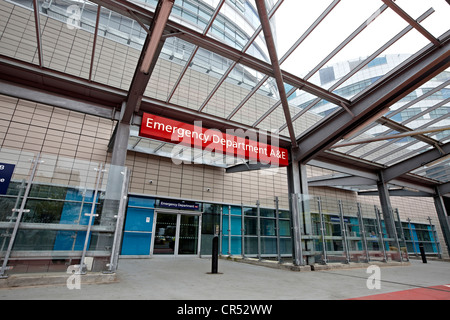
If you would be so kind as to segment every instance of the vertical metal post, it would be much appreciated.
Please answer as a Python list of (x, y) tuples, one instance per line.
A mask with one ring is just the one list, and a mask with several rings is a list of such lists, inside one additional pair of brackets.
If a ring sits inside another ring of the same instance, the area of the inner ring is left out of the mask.
[(258, 260), (261, 260), (261, 234), (260, 215), (260, 202), (258, 199), (256, 203), (257, 207), (257, 254)]
[(379, 172), (377, 185), (381, 207), (381, 213), (384, 219), (387, 236), (389, 238), (394, 238), (395, 227), (392, 223), (393, 220), (388, 216), (392, 214), (392, 206), (390, 200), (389, 192), (386, 181), (385, 181), (383, 172)]
[(279, 215), (279, 199), (277, 195), (275, 198), (275, 206), (276, 224), (276, 236), (277, 256), (277, 260), (280, 264), (281, 262), (280, 241), (280, 234)]
[(181, 214), (177, 214), (176, 216), (177, 216), (176, 224), (175, 239), (174, 252), (174, 256), (177, 257), (179, 252), (179, 241), (180, 237), (181, 221)]
[(407, 247), (406, 240), (402, 223), (400, 218), (399, 211), (398, 209), (395, 209), (398, 222), (399, 222), (401, 235), (402, 240), (403, 244), (405, 247), (406, 261), (409, 261), (409, 259)]
[[(396, 243), (397, 249), (398, 247), (399, 257), (400, 261), (398, 262), (403, 262), (403, 260), (400, 248), (400, 243), (399, 241), (397, 229), (395, 223), (394, 215), (394, 211), (393, 209), (389, 209), (391, 210), (390, 215), (392, 222), (394, 233), (394, 238)], [(401, 225), (401, 223), (399, 224)], [(401, 226), (399, 227), (401, 228)]]
[(408, 221), (408, 225), (410, 233), (411, 240), (413, 244), (413, 251), (416, 257), (417, 257), (417, 253), (415, 245), (414, 235), (412, 231), (411, 219), (409, 218), (406, 220)]
[(385, 246), (383, 236), (382, 227), (381, 222), (380, 213), (379, 209), (375, 206), (375, 211), (377, 223), (379, 231), (378, 230), (379, 237), (381, 244), (384, 259), (383, 262), (387, 262), (387, 259)]
[(228, 206), (228, 238), (228, 255), (231, 256), (231, 224), (231, 206)]
[(222, 254), (223, 254), (223, 210), (224, 206), (221, 206), (220, 214), (219, 229), (219, 253)]
[(93, 170), (98, 171), (96, 183), (91, 210), (90, 214), (87, 216), (89, 216), (89, 220), (86, 233), (85, 241), (81, 258), (80, 263), (79, 269), (76, 274), (86, 274), (85, 265), (84, 263), (88, 245), (90, 236), (92, 223), (94, 216), (98, 216), (98, 214), (94, 214), (95, 209), (97, 200), (98, 192), (98, 191), (103, 174), (104, 170), (103, 169), (103, 164), (100, 164), (100, 166), (98, 169), (96, 168)]
[[(14, 213), (19, 211), (18, 210), (19, 202), (23, 195), (23, 193), (26, 187), (25, 185), (26, 181), (27, 180), (23, 179), (20, 186), (19, 187), (18, 186), (19, 190), (15, 203), (15, 204), (12, 210), (11, 215), (9, 218), (9, 222), (14, 222), (12, 221), (18, 218), (16, 217), (14, 217)], [(3, 238), (2, 244), (0, 248), (0, 252), (3, 251), (4, 251), (4, 247), (6, 243), (7, 237), (11, 236), (7, 233), (6, 233)]]
[(320, 221), (320, 229), (322, 241), (323, 253), (323, 264), (327, 264), (328, 263), (326, 246), (325, 235), (325, 225), (323, 217), (322, 206), (321, 197), (317, 197), (318, 208)]
[(197, 253), (199, 258), (201, 258), (201, 254), (202, 236), (202, 225), (203, 213), (205, 212), (202, 212), (198, 217), (198, 224), (197, 241)]
[(117, 272), (120, 251), (123, 231), (123, 226), (125, 218), (125, 214), (126, 210), (128, 189), (129, 177), (130, 177), (128, 168), (124, 168), (124, 171), (120, 173), (123, 174), (123, 182), (122, 186), (120, 202), (118, 212), (116, 226), (110, 260), (108, 273), (114, 273), (116, 270)]
[(3, 257), (3, 263), (2, 267), (0, 271), (0, 280), (9, 277), (5, 273), (10, 256), (17, 234), (19, 227), (24, 211), (27, 200), (32, 184), (32, 182), (35, 176), (38, 166), (40, 162), (40, 153), (38, 153), (35, 159), (30, 160), (34, 163), (31, 174), (30, 174), (25, 192), (22, 201), (16, 220), (15, 224), (4, 259)]
[(362, 215), (362, 210), (361, 205), (359, 202), (357, 205), (357, 213), (360, 226), (360, 234), (362, 238), (363, 244), (363, 248), (365, 252), (366, 258), (366, 262), (370, 262), (370, 258), (367, 243), (366, 231), (365, 228)]
[(292, 227), (293, 249), (293, 255), (294, 265), (301, 266), (305, 265), (303, 257), (302, 239), (301, 216), (299, 201), (299, 194), (291, 194), (291, 215)]
[(427, 221), (428, 220), (430, 224), (431, 232), (432, 232), (435, 244), (439, 260), (440, 259), (442, 259), (442, 257), (440, 249), (440, 244), (437, 233), (435, 227), (432, 223), (432, 221), (431, 217), (428, 217)]
[(44, 63), (43, 58), (42, 40), (40, 24), (40, 17), (38, 0), (33, 0), (34, 15), (35, 21), (35, 27), (37, 46), (39, 62), (39, 67), (42, 68)]
[(343, 204), (341, 200), (338, 200), (339, 208), (340, 219), (341, 229), (342, 240), (343, 244), (343, 248), (345, 252), (346, 258), (346, 262), (347, 264), (350, 263), (350, 256), (349, 249), (347, 241), (347, 235), (345, 223), (344, 219), (343, 208)]
[(241, 205), (241, 242), (241, 252), (242, 258), (246, 259), (245, 258), (245, 222), (244, 211), (244, 207), (242, 203)]
[(218, 266), (219, 248), (218, 250), (219, 244), (219, 240), (217, 235), (214, 235), (212, 245), (212, 259), (211, 274), (217, 274), (218, 272)]
[(441, 188), (436, 187), (435, 192), (434, 199), (437, 216), (442, 233), (445, 245), (448, 252), (450, 253), (450, 221), (449, 217), (450, 211), (449, 213), (447, 209), (442, 194)]

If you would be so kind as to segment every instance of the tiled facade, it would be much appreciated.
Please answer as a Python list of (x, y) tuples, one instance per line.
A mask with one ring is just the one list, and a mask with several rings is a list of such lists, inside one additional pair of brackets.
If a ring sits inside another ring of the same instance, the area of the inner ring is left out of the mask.
[[(288, 207), (287, 173), (285, 168), (273, 169), (262, 171), (226, 174), (223, 169), (199, 164), (174, 164), (171, 159), (129, 151), (127, 156), (126, 165), (132, 172), (129, 189), (130, 194), (167, 197), (179, 199), (233, 204), (255, 205), (258, 199), (263, 206), (273, 206), (274, 197), (279, 197), (281, 207)], [(108, 143), (114, 129), (114, 121), (6, 96), (0, 96), (0, 148), (28, 151), (98, 163), (108, 163), (111, 155), (108, 151)], [(399, 209), (401, 220), (406, 221), (409, 217), (413, 222), (428, 224), (428, 217), (432, 218), (433, 224), (438, 225), (437, 215), (432, 198), (391, 197), (392, 206)], [(354, 192), (333, 188), (311, 187), (309, 191), (312, 197), (320, 197), (334, 206), (338, 199), (350, 204), (360, 202), (369, 205), (379, 205), (378, 197), (359, 196)], [(307, 166), (307, 177), (321, 176), (333, 173), (328, 170)], [(438, 226), (437, 230), (442, 247), (444, 242), (441, 230)]]
[[(273, 207), (274, 197), (280, 197), (280, 206), (288, 208), (287, 172), (285, 168), (240, 173), (226, 174), (224, 169), (198, 164), (175, 164), (171, 159), (129, 151), (125, 164), (132, 172), (129, 188), (131, 194), (240, 205), (254, 205), (259, 200), (263, 206)], [(108, 145), (115, 126), (115, 121), (6, 96), (0, 96), (0, 148), (22, 150), (98, 163), (109, 163), (111, 155), (108, 151)], [(94, 34), (86, 29), (70, 29), (62, 22), (41, 14), (40, 19), (44, 67), (85, 79), (89, 79), (91, 56), (94, 51), (92, 74), (92, 81), (124, 90), (129, 89), (140, 53), (139, 44), (131, 46), (100, 35), (93, 49)], [(196, 110), (205, 103), (203, 113), (226, 118), (243, 101), (263, 76), (255, 74), (255, 83), (240, 84), (233, 72), (208, 101), (208, 96), (222, 77), (213, 71), (205, 73), (198, 65), (188, 69), (173, 95), (169, 98), (183, 68), (182, 64), (161, 58), (155, 67), (145, 93), (149, 97)], [(35, 65), (39, 64), (33, 10), (0, 0), (0, 54)], [(433, 199), (423, 198), (391, 197), (392, 206), (399, 209), (401, 220), (406, 221), (409, 217), (413, 222), (428, 224), (428, 216), (434, 224), (439, 225)], [(249, 98), (230, 120), (252, 125), (258, 120), (258, 116), (273, 107), (280, 100), (261, 89)], [(361, 197), (354, 192), (333, 188), (313, 188), (309, 190), (311, 196), (320, 197), (334, 206), (339, 200), (351, 203), (363, 202), (368, 207), (379, 204), (378, 197)], [(285, 122), (283, 110), (279, 106), (257, 126), (266, 130), (279, 130)], [(321, 118), (312, 112), (307, 112), (293, 123), (297, 134), (304, 132)], [(307, 177), (328, 176), (332, 171), (308, 166)], [(185, 46), (181, 40), (168, 39), (172, 46)], [(446, 248), (441, 229), (437, 227), (441, 247)], [(49, 183), (70, 183), (70, 177)], [(184, 53), (183, 62), (187, 60), (191, 52), (192, 47)], [(162, 51), (166, 58), (171, 54), (169, 46)], [(297, 107), (291, 106), (291, 112), (294, 116), (300, 111)], [(228, 68), (230, 62), (224, 60), (223, 70)], [(287, 135), (287, 128), (280, 133)]]

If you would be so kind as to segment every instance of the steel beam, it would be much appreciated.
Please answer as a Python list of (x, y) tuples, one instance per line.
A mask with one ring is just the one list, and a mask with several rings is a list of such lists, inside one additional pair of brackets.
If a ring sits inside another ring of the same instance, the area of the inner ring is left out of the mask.
[(399, 6), (391, 0), (381, 0), (394, 11), (408, 23), (429, 40), (435, 45), (438, 46), (440, 45), (440, 41), (437, 39), (427, 30), (419, 23), (415, 20), (408, 14)]
[(101, 7), (102, 6), (98, 5), (97, 8), (96, 20), (94, 33), (94, 37), (92, 47), (91, 57), (89, 71), (89, 81), (92, 81), (93, 70), (95, 54), (98, 36), (99, 25), (100, 21)]
[[(179, 38), (231, 60), (253, 69), (259, 72), (273, 77), (274, 73), (271, 64), (261, 60), (234, 48), (229, 46), (222, 42), (200, 33), (182, 24), (175, 21), (169, 20), (166, 25), (165, 34), (173, 34)], [(283, 71), (283, 77), (286, 83), (299, 88), (306, 92), (310, 93), (337, 105), (341, 105), (341, 103), (350, 104), (348, 100), (321, 87), (298, 77)], [(142, 6), (125, 0), (94, 0), (92, 1), (109, 9), (128, 17), (133, 18), (130, 14), (129, 10), (133, 11), (136, 16), (145, 23), (150, 24), (155, 14)]]
[(437, 188), (440, 194), (444, 195), (446, 194), (450, 194), (450, 182), (448, 182), (438, 186)]
[(393, 218), (393, 211), (390, 199), (389, 190), (383, 172), (379, 172), (379, 180), (377, 181), (377, 185), (382, 212), (385, 224), (386, 231), (389, 238), (395, 238), (396, 232), (395, 226)]
[[(113, 120), (120, 120), (120, 107), (127, 97), (127, 91), (96, 83), (90, 82), (86, 79), (64, 74), (60, 72), (40, 67), (36, 65), (8, 58), (0, 55), (0, 67), (3, 71), (0, 75), (0, 94), (14, 97), (49, 105)], [(261, 133), (251, 126), (232, 121), (227, 121), (220, 117), (195, 111), (191, 109), (168, 103), (153, 98), (143, 97), (139, 114), (134, 116), (133, 124), (140, 125), (140, 112), (147, 112), (160, 114), (178, 121), (187, 122), (202, 121), (203, 127), (225, 131), (227, 129), (254, 133), (259, 137)], [(290, 139), (283, 136), (275, 136), (281, 147), (288, 148), (290, 144)], [(267, 140), (270, 145), (272, 140), (269, 134)]]
[(321, 152), (331, 147), (340, 140), (344, 136), (356, 128), (381, 110), (385, 109), (398, 101), (408, 94), (440, 73), (450, 67), (450, 38), (449, 33), (442, 37), (442, 45), (439, 47), (429, 45), (400, 66), (370, 91), (362, 95), (352, 102), (350, 109), (355, 116), (354, 118), (347, 112), (343, 110), (324, 121), (298, 139), (300, 152), (297, 159), (306, 162), (314, 158)]
[[(289, 57), (308, 37), (338, 4), (341, 0), (335, 0), (328, 7), (302, 35), (283, 56), (279, 61), (279, 64), (282, 65)], [(266, 75), (241, 102), (237, 107), (233, 110), (232, 115), (236, 114), (242, 107), (257, 91), (270, 77)], [(256, 127), (260, 123), (275, 110), (280, 106), (282, 102), (281, 100), (273, 106), (262, 116), (257, 120), (253, 126)], [(294, 86), (287, 94), (288, 97), (298, 89)], [(314, 74), (310, 74), (303, 79), (307, 81)], [(323, 62), (325, 64), (328, 60), (325, 59)], [(332, 59), (332, 56), (329, 56), (328, 59)]]
[[(394, 179), (423, 166), (431, 162), (435, 161), (444, 156), (450, 154), (450, 143), (440, 146), (439, 149), (435, 148), (427, 152), (422, 153), (416, 156), (403, 161), (392, 166), (384, 170), (384, 177), (387, 182)], [(441, 153), (443, 150), (444, 154)]]
[[(114, 133), (113, 138), (110, 144), (112, 144), (112, 150), (111, 165), (121, 166), (122, 167), (126, 165), (126, 159), (128, 147), (128, 143), (130, 136), (130, 123), (121, 122), (119, 121), (116, 126)], [(122, 107), (125, 108), (125, 106)]]
[(71, 98), (65, 95), (61, 95), (43, 90), (5, 81), (0, 79), (0, 94), (35, 102), (53, 106), (68, 110), (79, 112), (108, 119), (118, 120), (118, 113), (116, 116), (114, 109), (106, 107), (100, 104), (77, 100), (78, 99)]
[[(338, 88), (354, 75), (365, 67), (369, 63), (374, 59), (382, 54), (386, 50), (414, 28), (408, 26), (376, 51), (372, 55), (368, 57), (357, 66), (352, 69), (349, 73), (340, 79), (332, 86), (327, 89), (331, 92)], [(309, 105), (300, 112), (293, 117), (293, 121), (295, 121), (302, 116), (306, 109), (308, 110), (321, 101), (320, 97), (315, 100)], [(417, 21), (423, 21), (432, 14), (435, 10), (430, 9), (421, 16)], [(286, 126), (282, 126), (279, 130), (280, 132), (284, 130)], [(350, 113), (348, 115), (355, 116), (349, 107)], [(364, 125), (366, 122), (361, 122), (359, 126)], [(369, 122), (370, 118), (365, 121)], [(377, 116), (377, 113), (373, 114)], [(338, 105), (341, 106), (341, 104)]]
[(321, 187), (326, 186), (330, 187), (341, 186), (351, 186), (372, 185), (376, 185), (376, 180), (365, 178), (352, 176), (348, 177), (337, 176), (335, 177), (326, 177), (321, 179), (319, 178), (312, 178), (308, 183), (310, 187)]
[(297, 148), (297, 144), (295, 132), (293, 125), (288, 102), (286, 94), (285, 86), (282, 73), (280, 66), (276, 48), (274, 38), (272, 32), (268, 15), (265, 3), (265, 0), (256, 0), (256, 4), (261, 22), (271, 62), (281, 101), (285, 116), (292, 145), (293, 148)]
[(447, 248), (447, 253), (450, 254), (450, 229), (449, 216), (447, 211), (446, 208), (443, 197), (438, 188), (436, 190), (436, 194), (434, 197), (435, 206), (437, 213), (439, 221), (444, 238)]
[(332, 149), (339, 148), (349, 146), (369, 143), (374, 142), (394, 139), (398, 139), (408, 137), (412, 137), (432, 145), (436, 145), (438, 143), (437, 141), (432, 143), (430, 139), (423, 134), (441, 132), (445, 131), (450, 130), (450, 127), (439, 127), (437, 128), (432, 128), (421, 130), (410, 130), (399, 134), (387, 135), (378, 136), (371, 138), (360, 140), (345, 142), (334, 145)]
[[(404, 189), (390, 189), (389, 192), (389, 196), (406, 197), (433, 197), (434, 195), (435, 194), (421, 191), (416, 191)], [(359, 190), (358, 195), (363, 196), (379, 196), (378, 191), (360, 191)]]
[[(121, 121), (129, 124), (133, 115), (139, 111), (143, 96), (154, 68), (164, 45), (165, 40), (162, 36), (175, 0), (159, 0), (155, 13), (155, 17), (152, 21), (150, 29), (150, 34), (147, 35), (135, 72), (129, 91), (125, 108), (122, 112), (122, 116)], [(134, 13), (131, 15), (141, 23), (138, 17)]]
[(42, 39), (41, 35), (40, 20), (39, 5), (38, 0), (33, 0), (33, 7), (35, 23), (36, 38), (37, 46), (39, 61), (39, 65), (42, 69), (44, 63), (43, 56)]
[[(196, 46), (192, 52), (190, 56), (178, 78), (173, 87), (166, 100), (166, 102), (170, 102), (178, 87), (187, 71), (195, 57), (200, 47)], [(206, 35), (208, 33), (214, 22), (225, 2), (225, 0), (221, 0), (217, 7), (208, 24), (205, 28), (202, 35)]]
[(272, 168), (271, 164), (266, 164), (258, 163), (254, 164), (250, 163), (243, 163), (245, 164), (240, 164), (226, 169), (226, 173), (235, 173), (242, 172), (255, 171), (267, 169)]

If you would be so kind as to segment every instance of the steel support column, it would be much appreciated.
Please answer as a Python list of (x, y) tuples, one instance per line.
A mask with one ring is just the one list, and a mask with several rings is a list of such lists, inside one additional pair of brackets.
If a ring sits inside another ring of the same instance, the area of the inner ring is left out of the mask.
[(270, 22), (265, 3), (265, 0), (256, 0), (256, 3), (267, 46), (275, 78), (280, 96), (281, 101), (284, 112), (289, 133), (291, 139), (292, 147), (296, 148), (297, 144), (295, 132), (293, 125), (288, 102), (282, 73), (278, 57), (274, 39), (271, 28)]
[[(131, 123), (133, 114), (139, 111), (142, 100), (153, 70), (156, 64), (165, 42), (165, 38), (162, 36), (175, 0), (159, 0), (151, 26), (143, 47), (139, 60), (129, 91), (127, 99), (126, 109), (122, 111), (123, 115), (122, 116), (121, 121), (127, 123)], [(137, 20), (138, 23), (143, 24), (134, 13), (131, 13), (132, 17)]]
[(434, 200), (437, 213), (439, 221), (444, 238), (447, 247), (447, 251), (449, 255), (450, 253), (450, 227), (448, 215), (444, 201), (443, 197), (438, 188), (436, 188), (436, 195), (434, 196)]
[[(130, 135), (130, 124), (125, 122), (121, 121), (117, 123), (116, 127), (112, 141), (112, 155), (111, 164), (118, 166), (125, 166), (126, 159), (128, 146), (128, 142)], [(123, 103), (122, 110), (126, 109), (125, 103)]]
[[(291, 208), (291, 218), (293, 242), (293, 256), (295, 265), (305, 265), (305, 262), (303, 258), (302, 234), (307, 234), (311, 232), (310, 215), (308, 193), (308, 186), (306, 174), (306, 166), (297, 161), (292, 161), (289, 165), (287, 169), (289, 194), (291, 198), (290, 204)], [(307, 263), (313, 263), (312, 260)]]
[(396, 234), (395, 226), (393, 223), (394, 220), (392, 216), (392, 206), (390, 200), (389, 191), (382, 172), (379, 172), (379, 180), (377, 181), (377, 185), (380, 202), (384, 221), (388, 238), (395, 238)]

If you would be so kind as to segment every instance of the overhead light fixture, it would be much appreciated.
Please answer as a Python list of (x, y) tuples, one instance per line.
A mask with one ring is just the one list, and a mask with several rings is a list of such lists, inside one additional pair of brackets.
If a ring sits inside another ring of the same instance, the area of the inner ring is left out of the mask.
[(141, 66), (141, 72), (145, 74), (149, 74), (150, 68), (159, 43), (161, 39), (163, 32), (169, 17), (175, 0), (161, 0), (161, 5), (155, 14), (155, 22), (151, 31), (150, 40), (143, 59)]

